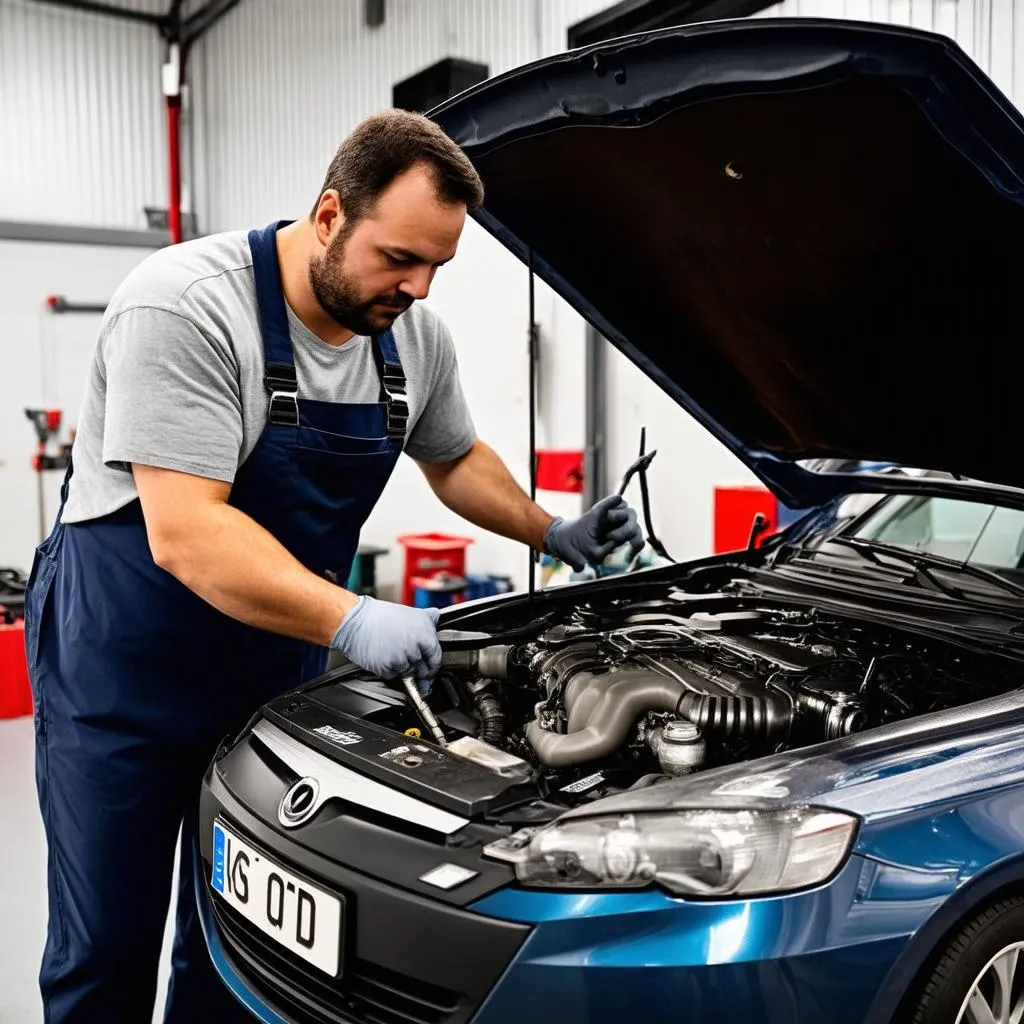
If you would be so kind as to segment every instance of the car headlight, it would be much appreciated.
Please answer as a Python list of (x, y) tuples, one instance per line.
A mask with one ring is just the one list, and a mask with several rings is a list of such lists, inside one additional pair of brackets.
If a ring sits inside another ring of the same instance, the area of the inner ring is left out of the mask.
[(807, 807), (723, 810), (699, 809), (571, 818), (490, 844), (485, 853), (513, 863), (518, 881), (525, 886), (568, 888), (636, 888), (656, 883), (674, 893), (703, 896), (728, 896), (775, 893), (811, 886), (827, 880), (848, 857), (858, 820), (843, 813)]

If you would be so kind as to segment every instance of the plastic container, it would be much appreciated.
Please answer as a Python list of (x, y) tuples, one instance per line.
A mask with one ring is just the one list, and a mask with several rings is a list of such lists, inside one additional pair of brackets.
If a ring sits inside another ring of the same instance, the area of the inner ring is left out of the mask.
[(470, 538), (438, 533), (404, 535), (396, 538), (405, 550), (405, 561), (402, 590), (402, 604), (411, 605), (414, 601), (414, 577), (427, 579), (443, 574), (465, 578), (466, 550), (474, 541)]
[(418, 608), (434, 607), (439, 609), (463, 601), (467, 586), (467, 580), (463, 577), (442, 574), (434, 577), (414, 577), (412, 581), (414, 606)]
[(761, 536), (762, 540), (774, 532), (778, 524), (778, 508), (776, 499), (767, 489), (756, 486), (716, 487), (714, 491), (714, 553), (718, 554), (746, 549), (755, 516), (760, 513), (769, 521)]
[(490, 575), (470, 574), (466, 578), (468, 583), (465, 592), (466, 600), (471, 601), (496, 595), (498, 591), (496, 581)]
[(0, 624), (0, 719), (21, 717), (32, 714), (33, 703), (27, 666), (25, 640), (25, 628), (23, 619), (10, 624)]
[(569, 493), (583, 493), (583, 452), (579, 450), (544, 450), (537, 452), (536, 485), (538, 490)]

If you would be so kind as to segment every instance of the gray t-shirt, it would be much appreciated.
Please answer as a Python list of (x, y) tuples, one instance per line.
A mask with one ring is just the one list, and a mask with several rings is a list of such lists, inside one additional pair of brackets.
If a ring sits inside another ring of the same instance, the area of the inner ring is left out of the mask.
[[(251, 452), (265, 426), (269, 397), (263, 384), (264, 357), (247, 232), (229, 232), (168, 247), (146, 258), (123, 280), (106, 311), (88, 375), (73, 454), (74, 471), (63, 521), (76, 523), (113, 512), (138, 497), (129, 464), (140, 463), (230, 482)], [(444, 322), (419, 302), (394, 321), (393, 332), (408, 384), (410, 411), (405, 452), (421, 462), (443, 462), (462, 456), (476, 441), (475, 428), (461, 388), (453, 342)], [(300, 397), (336, 403), (378, 402), (379, 382), (369, 337), (355, 337), (339, 347), (323, 343), (288, 309)]]

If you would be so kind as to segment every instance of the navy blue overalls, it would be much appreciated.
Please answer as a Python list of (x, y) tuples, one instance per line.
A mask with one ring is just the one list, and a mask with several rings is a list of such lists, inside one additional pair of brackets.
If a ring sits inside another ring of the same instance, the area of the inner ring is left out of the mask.
[[(327, 649), (253, 629), (219, 612), (153, 562), (139, 500), (114, 514), (80, 524), (57, 524), (36, 552), (28, 590), (26, 636), (36, 706), (37, 786), (48, 844), (49, 923), (40, 979), (47, 1021), (56, 1024), (144, 1024), (152, 1018), (159, 954), (170, 899), (176, 834), (182, 825), (182, 854), (171, 987), (164, 1019), (175, 1022), (252, 1020), (216, 978), (203, 941), (194, 899), (192, 853), (194, 811), (201, 777), (221, 737), (244, 722), (261, 703), (326, 670)], [(233, 484), (229, 501), (267, 529), (309, 570), (345, 584), (362, 527), (401, 454), (408, 415), (404, 375), (391, 332), (372, 340), (381, 385), (380, 402), (338, 405), (299, 398), (275, 241), (280, 222), (249, 233), (271, 401), (268, 423)], [(62, 509), (71, 474), (62, 488)]]

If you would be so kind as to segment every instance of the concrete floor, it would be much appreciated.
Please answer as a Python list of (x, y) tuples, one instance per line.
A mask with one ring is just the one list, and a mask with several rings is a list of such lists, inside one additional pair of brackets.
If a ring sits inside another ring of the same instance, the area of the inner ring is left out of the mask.
[[(43, 1017), (37, 985), (39, 961), (45, 937), (47, 909), (45, 872), (46, 848), (35, 792), (33, 731), (31, 718), (0, 721), (0, 1023), (5, 1024), (39, 1024)], [(171, 932), (169, 915), (153, 1022), (160, 1022), (166, 988)]]

